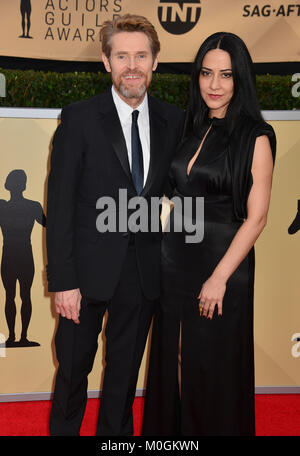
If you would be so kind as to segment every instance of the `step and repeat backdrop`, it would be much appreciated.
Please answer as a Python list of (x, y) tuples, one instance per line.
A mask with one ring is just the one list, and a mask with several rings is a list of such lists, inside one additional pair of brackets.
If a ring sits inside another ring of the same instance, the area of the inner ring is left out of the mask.
[[(59, 110), (1, 110), (0, 111), (0, 154), (1, 158), (0, 177), (0, 242), (7, 241), (1, 254), (0, 309), (0, 401), (19, 395), (51, 393), (57, 364), (54, 347), (54, 338), (57, 322), (52, 296), (47, 291), (45, 267), (47, 263), (45, 244), (46, 191), (52, 136), (58, 124)], [(268, 3), (246, 0), (176, 0), (17, 0), (0, 2), (0, 55), (8, 56), (62, 60), (98, 61), (100, 57), (99, 28), (106, 19), (129, 12), (145, 15), (154, 23), (161, 41), (162, 49), (160, 58), (162, 62), (191, 62), (201, 42), (210, 34), (217, 31), (231, 31), (241, 36), (247, 44), (255, 62), (299, 62), (300, 14), (300, 1), (288, 2), (272, 0)], [(255, 327), (256, 385), (260, 387), (287, 388), (291, 391), (300, 386), (300, 305), (299, 266), (300, 226), (300, 115), (279, 113), (275, 120), (270, 121), (277, 134), (278, 148), (268, 224), (256, 246)], [(89, 377), (89, 390), (100, 390), (103, 370), (105, 341), (102, 333), (99, 340), (99, 347), (93, 370)], [(141, 368), (137, 387), (142, 390), (145, 386), (148, 351), (147, 347)], [(14, 332), (17, 343), (9, 340), (9, 334)]]
[[(1, 117), (0, 122), (1, 152), (0, 183), (0, 225), (6, 236), (6, 246), (10, 244), (10, 250), (3, 249), (0, 291), (0, 332), (5, 341), (9, 334), (9, 327), (14, 328), (17, 343), (0, 349), (0, 390), (1, 394), (51, 392), (57, 364), (54, 347), (54, 337), (57, 321), (51, 296), (47, 291), (45, 268), (46, 262), (44, 215), (46, 210), (46, 193), (52, 137), (59, 119), (17, 118)], [(300, 305), (299, 265), (300, 227), (300, 186), (299, 181), (300, 159), (300, 115), (297, 120), (270, 121), (277, 134), (278, 148), (268, 223), (256, 246), (255, 327), (256, 385), (267, 387), (300, 387)], [(89, 390), (100, 390), (104, 359), (103, 354), (105, 342), (103, 333), (99, 339), (99, 347), (93, 370), (89, 378)], [(138, 389), (144, 389), (148, 354), (148, 348), (145, 353), (139, 376)], [(3, 201), (9, 201), (9, 211), (4, 214), (3, 207)], [(56, 118), (56, 111), (46, 110), (44, 117), (49, 113)], [(14, 302), (16, 306), (16, 319), (12, 317)], [(27, 328), (27, 341), (22, 339), (22, 334)], [(167, 210), (166, 205), (163, 217), (165, 222)], [(30, 110), (33, 117), (35, 110)], [(37, 110), (37, 117), (41, 110)]]
[(300, 6), (299, 1), (292, 2), (280, 0), (263, 1), (241, 0), (64, 0), (16, 0), (0, 2), (0, 55), (44, 59), (84, 61), (98, 61), (100, 57), (99, 30), (105, 20), (116, 15), (121, 15), (129, 12), (146, 16), (156, 26), (162, 45), (161, 62), (191, 62), (201, 42), (210, 34), (217, 31), (227, 31), (236, 33), (245, 40), (255, 62), (292, 62), (299, 61), (299, 50), (300, 30), (299, 26)]

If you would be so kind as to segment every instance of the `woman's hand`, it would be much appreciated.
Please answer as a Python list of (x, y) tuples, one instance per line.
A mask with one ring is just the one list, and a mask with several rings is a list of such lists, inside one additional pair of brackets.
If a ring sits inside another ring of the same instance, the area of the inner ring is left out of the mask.
[(212, 319), (216, 304), (218, 309), (218, 315), (221, 316), (222, 314), (222, 307), (223, 299), (226, 289), (226, 280), (218, 278), (213, 275), (208, 278), (208, 279), (203, 285), (201, 289), (200, 293), (198, 297), (199, 301), (199, 306), (200, 314), (207, 318)]

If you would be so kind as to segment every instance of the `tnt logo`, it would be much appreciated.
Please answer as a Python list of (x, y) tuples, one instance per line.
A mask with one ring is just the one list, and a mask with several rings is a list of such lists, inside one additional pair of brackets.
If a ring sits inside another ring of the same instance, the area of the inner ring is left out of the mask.
[(200, 0), (160, 0), (158, 8), (158, 16), (160, 23), (164, 29), (168, 32), (172, 34), (178, 35), (186, 33), (192, 30), (197, 23), (200, 17), (201, 11)]
[(6, 97), (6, 80), (5, 76), (1, 73), (0, 74), (0, 97)]

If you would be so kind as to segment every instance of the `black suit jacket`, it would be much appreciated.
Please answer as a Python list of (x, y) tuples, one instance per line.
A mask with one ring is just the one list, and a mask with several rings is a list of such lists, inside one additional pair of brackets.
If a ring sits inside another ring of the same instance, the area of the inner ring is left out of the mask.
[[(48, 262), (47, 271), (49, 291), (62, 291), (79, 287), (83, 296), (106, 301), (112, 296), (120, 276), (130, 237), (129, 232), (110, 232), (100, 233), (96, 227), (96, 220), (100, 211), (96, 209), (96, 202), (100, 197), (109, 196), (118, 201), (120, 189), (127, 189), (128, 199), (137, 196), (131, 177), (125, 139), (110, 90), (89, 100), (72, 104), (63, 109), (61, 115), (61, 123), (54, 134), (48, 188), (47, 217), (47, 246)], [(158, 197), (162, 196), (171, 160), (181, 136), (183, 124), (183, 111), (176, 107), (149, 97), (150, 139), (150, 161), (149, 170), (142, 196), (149, 201), (151, 197)], [(150, 299), (158, 298), (160, 291), (160, 249), (161, 233), (137, 232), (135, 238), (137, 261), (144, 293)]]

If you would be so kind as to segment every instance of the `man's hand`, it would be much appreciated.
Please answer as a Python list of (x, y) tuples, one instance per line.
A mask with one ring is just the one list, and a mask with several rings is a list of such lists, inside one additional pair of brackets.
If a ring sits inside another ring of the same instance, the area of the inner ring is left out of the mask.
[(68, 319), (72, 319), (76, 325), (80, 323), (79, 319), (79, 315), (81, 306), (81, 299), (82, 297), (79, 289), (72, 289), (74, 290), (69, 290), (55, 293), (55, 302), (56, 310), (62, 317), (66, 317)]

